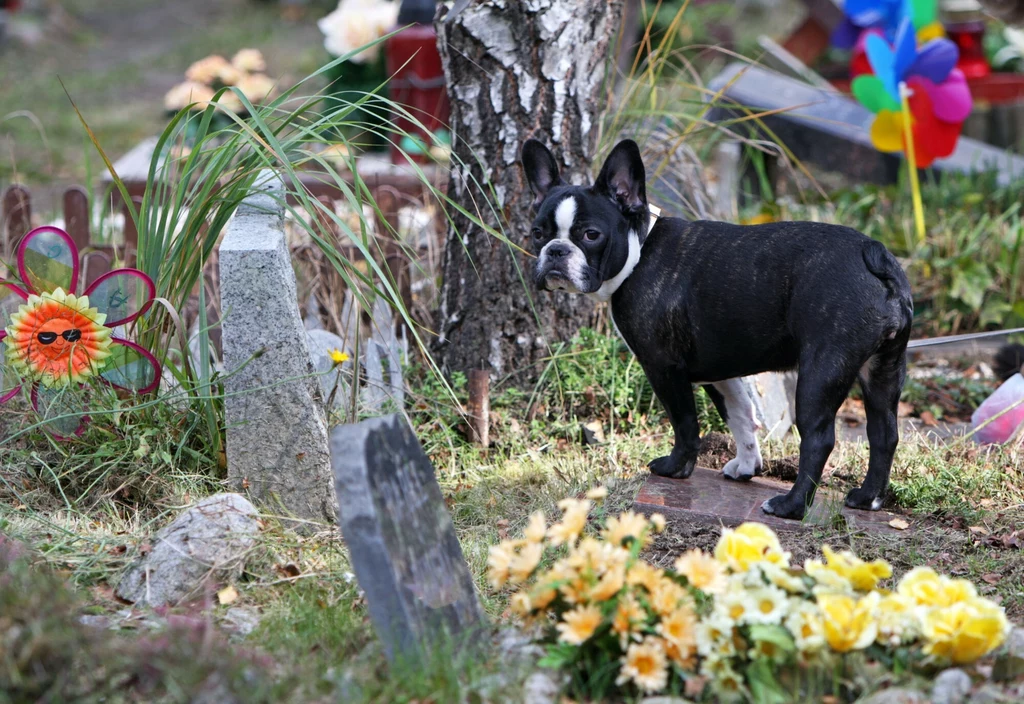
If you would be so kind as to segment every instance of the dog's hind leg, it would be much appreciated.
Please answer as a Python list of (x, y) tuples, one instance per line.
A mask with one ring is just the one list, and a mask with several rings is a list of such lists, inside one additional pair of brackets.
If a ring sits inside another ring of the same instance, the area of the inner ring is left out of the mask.
[(797, 426), (801, 437), (798, 475), (795, 484), (787, 494), (774, 497), (762, 505), (763, 512), (785, 518), (801, 519), (812, 503), (822, 475), (825, 464), (834, 447), (836, 414), (856, 378), (857, 369), (851, 369), (837, 360), (829, 349), (807, 350), (801, 354), (796, 395)]
[(848, 507), (869, 510), (879, 510), (888, 486), (891, 467), (898, 442), (898, 429), (897, 410), (906, 373), (906, 353), (905, 346), (873, 355), (861, 369), (858, 379), (863, 392), (865, 411), (867, 419), (867, 434), (870, 448), (868, 472), (862, 486), (849, 492), (845, 502)]
[(713, 383), (712, 388), (720, 394), (726, 411), (723, 417), (734, 437), (737, 449), (736, 457), (728, 462), (723, 469), (723, 473), (727, 479), (742, 481), (747, 481), (760, 472), (762, 467), (762, 460), (756, 435), (757, 425), (753, 404), (746, 391), (741, 380), (737, 378)]

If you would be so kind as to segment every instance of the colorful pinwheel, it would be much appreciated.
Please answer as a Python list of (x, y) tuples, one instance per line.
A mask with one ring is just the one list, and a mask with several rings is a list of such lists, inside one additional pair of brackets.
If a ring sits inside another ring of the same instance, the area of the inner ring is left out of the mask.
[(832, 33), (832, 44), (841, 49), (854, 49), (866, 30), (879, 32), (889, 40), (894, 38), (903, 19), (910, 18), (918, 39), (922, 43), (945, 36), (944, 28), (937, 18), (937, 0), (846, 0), (843, 7), (844, 18)]
[(141, 271), (125, 268), (111, 271), (98, 278), (80, 297), (75, 295), (79, 272), (79, 253), (70, 235), (55, 227), (39, 227), (26, 234), (17, 251), (17, 267), (23, 288), (10, 281), (0, 281), (0, 315), (9, 322), (0, 335), (5, 351), (6, 369), (0, 367), (0, 404), (16, 396), (23, 382), (32, 383), (31, 402), (46, 422), (47, 428), (59, 438), (80, 434), (86, 421), (80, 395), (67, 395), (66, 390), (94, 378), (117, 389), (146, 394), (159, 386), (160, 366), (152, 354), (135, 343), (114, 335), (114, 329), (128, 324), (147, 311), (156, 295), (153, 281)]
[[(964, 121), (971, 111), (971, 94), (962, 72), (955, 68), (958, 57), (957, 45), (947, 39), (935, 39), (918, 48), (910, 20), (905, 18), (897, 33), (894, 47), (876, 33), (868, 36), (865, 43), (867, 55), (873, 74), (856, 76), (852, 84), (853, 95), (877, 116), (871, 127), (871, 138), (875, 147), (884, 152), (904, 152), (907, 146), (905, 121), (909, 119), (913, 140), (914, 163), (917, 168), (925, 168), (938, 158), (949, 156), (954, 150)], [(900, 85), (905, 83), (909, 90), (908, 111), (904, 111), (901, 99)]]

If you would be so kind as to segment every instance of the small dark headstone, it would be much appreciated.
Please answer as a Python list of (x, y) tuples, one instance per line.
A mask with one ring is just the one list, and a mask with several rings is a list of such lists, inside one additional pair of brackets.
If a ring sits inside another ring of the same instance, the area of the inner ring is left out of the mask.
[[(896, 182), (902, 156), (878, 152), (871, 143), (869, 135), (873, 114), (856, 101), (838, 92), (825, 90), (772, 71), (742, 63), (733, 63), (708, 84), (710, 96), (721, 92), (721, 99), (709, 113), (709, 120), (723, 122), (752, 114), (778, 112), (731, 126), (732, 131), (741, 131), (745, 123), (760, 138), (777, 142), (785, 146), (798, 161), (814, 164), (826, 170), (840, 172), (856, 180), (886, 184)], [(931, 168), (940, 172), (969, 172), (997, 170), (999, 184), (1005, 185), (1024, 175), (1024, 158), (969, 138), (960, 137), (955, 153), (948, 158), (936, 160)]]
[(446, 641), (458, 642), (472, 635), (481, 622), (481, 611), (470, 575), (431, 464), (407, 422), (399, 414), (336, 427), (329, 438), (339, 506), (339, 521), (359, 585), (365, 592), (371, 619), (390, 659), (399, 656), (419, 659)]

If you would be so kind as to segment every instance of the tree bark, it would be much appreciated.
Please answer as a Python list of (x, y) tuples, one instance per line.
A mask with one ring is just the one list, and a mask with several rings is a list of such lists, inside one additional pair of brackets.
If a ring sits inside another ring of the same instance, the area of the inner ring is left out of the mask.
[(520, 165), (520, 150), (525, 139), (533, 137), (547, 143), (559, 160), (564, 180), (575, 184), (589, 182), (606, 75), (622, 13), (622, 0), (472, 0), (458, 3), (450, 16), (442, 10), (437, 22), (439, 48), (443, 62), (451, 106), (453, 153), (449, 198), (489, 226), (505, 233), (511, 245), (493, 237), (449, 205), (450, 226), (447, 232), (435, 354), (445, 371), (488, 369), (493, 379), (517, 372), (522, 382), (541, 373), (538, 361), (549, 354), (551, 343), (571, 337), (580, 327), (595, 322), (595, 304), (584, 296), (537, 291), (532, 282), (533, 258), (516, 248), (527, 249), (532, 197)]

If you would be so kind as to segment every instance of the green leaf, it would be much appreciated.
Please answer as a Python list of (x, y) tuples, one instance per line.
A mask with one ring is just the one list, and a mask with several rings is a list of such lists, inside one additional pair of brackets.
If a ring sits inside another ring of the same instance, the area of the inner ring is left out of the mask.
[(756, 704), (787, 704), (790, 699), (775, 677), (773, 670), (774, 664), (764, 659), (755, 661), (746, 669), (746, 676), (753, 700)]
[(769, 642), (775, 645), (784, 652), (789, 653), (795, 652), (796, 649), (794, 640), (787, 630), (781, 626), (777, 625), (770, 625), (756, 624), (749, 627), (750, 639), (757, 641)]

